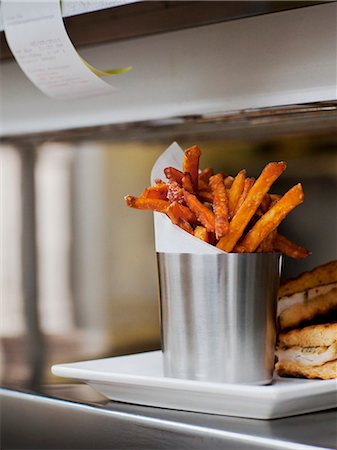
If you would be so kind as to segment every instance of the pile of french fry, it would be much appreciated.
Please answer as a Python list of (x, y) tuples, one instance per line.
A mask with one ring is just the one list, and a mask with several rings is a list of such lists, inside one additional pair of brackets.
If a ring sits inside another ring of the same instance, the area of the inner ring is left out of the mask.
[(201, 151), (197, 145), (185, 150), (182, 171), (172, 167), (167, 167), (164, 171), (167, 182), (160, 180), (155, 180), (155, 185), (145, 189), (139, 197), (128, 195), (125, 198), (127, 206), (137, 209), (157, 211), (165, 214), (171, 219), (172, 223), (198, 238), (226, 252), (246, 253), (259, 252), (279, 252), (294, 258), (304, 258), (310, 254), (307, 249), (294, 243), (282, 235), (278, 233), (277, 229), (282, 220), (298, 205), (303, 202), (304, 196), (301, 184), (297, 184), (282, 196), (269, 193), (271, 186), (286, 168), (286, 162), (272, 162), (267, 164), (257, 179), (247, 177), (246, 170), (242, 170), (234, 177), (221, 173), (213, 174), (211, 167), (200, 171), (199, 166)]

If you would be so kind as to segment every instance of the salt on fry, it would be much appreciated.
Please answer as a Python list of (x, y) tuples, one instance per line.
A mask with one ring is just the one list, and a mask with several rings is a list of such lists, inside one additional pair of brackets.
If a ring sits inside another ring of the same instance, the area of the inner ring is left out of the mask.
[(232, 219), (229, 226), (229, 233), (218, 241), (217, 247), (227, 252), (231, 252), (242, 235), (246, 227), (261, 203), (265, 195), (269, 190), (274, 181), (279, 177), (281, 173), (285, 170), (286, 166), (285, 162), (274, 162), (267, 164), (249, 192), (245, 200), (236, 214)]
[(173, 180), (169, 180), (167, 184), (168, 187), (167, 198), (170, 203), (177, 201), (179, 203), (183, 203), (184, 201), (183, 189), (182, 188), (177, 182)]
[(291, 189), (263, 215), (249, 231), (241, 242), (242, 247), (244, 247), (246, 252), (254, 252), (267, 235), (273, 231), (290, 212), (304, 200), (304, 196), (301, 184), (299, 183), (291, 188)]
[(193, 187), (195, 193), (198, 189), (198, 178), (199, 166), (199, 162), (201, 151), (199, 147), (195, 145), (189, 148), (184, 151), (183, 166), (183, 170), (184, 174), (188, 173), (190, 175)]
[(223, 181), (223, 177), (220, 173), (211, 177), (209, 182), (212, 190), (213, 196), (213, 209), (215, 217), (215, 235), (218, 240), (227, 234), (229, 227), (229, 215), (228, 200), (227, 191)]
[(305, 248), (295, 243), (288, 239), (284, 236), (278, 233), (277, 233), (274, 240), (274, 250), (284, 254), (287, 256), (297, 259), (301, 259), (305, 258), (310, 255), (310, 252)]
[(244, 188), (244, 184), (246, 177), (246, 170), (244, 169), (238, 173), (234, 179), (232, 184), (229, 190), (228, 197), (229, 213), (229, 217), (232, 218), (233, 217), (236, 206), (242, 192)]
[(205, 227), (208, 232), (215, 232), (215, 220), (214, 213), (208, 208), (199, 201), (196, 196), (184, 190), (184, 195), (185, 201), (187, 205), (201, 223)]
[(168, 201), (160, 199), (146, 198), (140, 197), (136, 197), (129, 195), (125, 196), (126, 205), (128, 206), (135, 209), (144, 210), (150, 210), (160, 212), (166, 212), (166, 211), (170, 204)]

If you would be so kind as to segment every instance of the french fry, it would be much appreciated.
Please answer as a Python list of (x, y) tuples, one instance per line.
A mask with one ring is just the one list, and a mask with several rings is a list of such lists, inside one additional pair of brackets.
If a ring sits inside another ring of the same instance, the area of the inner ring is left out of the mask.
[(244, 247), (246, 252), (254, 252), (260, 244), (281, 222), (296, 206), (303, 202), (304, 196), (301, 184), (299, 183), (291, 188), (288, 192), (265, 213), (250, 230), (242, 241), (240, 246)]
[(142, 192), (141, 197), (146, 198), (159, 199), (163, 199), (163, 200), (167, 199), (168, 189), (167, 183), (161, 182), (153, 186), (144, 189), (143, 194)]
[(212, 175), (213, 175), (213, 169), (211, 168), (205, 168), (199, 173), (198, 178), (198, 189), (204, 191), (210, 191), (209, 180)]
[(206, 229), (205, 227), (201, 226), (197, 226), (194, 231), (194, 235), (195, 237), (204, 241), (208, 243), (210, 242), (209, 238), (209, 234)]
[(237, 212), (243, 203), (246, 198), (248, 194), (248, 193), (255, 182), (255, 179), (253, 178), (246, 178), (244, 181), (244, 186), (242, 192), (236, 205), (235, 208), (233, 215), (234, 216)]
[(277, 229), (275, 229), (267, 235), (262, 241), (259, 245), (256, 250), (256, 252), (260, 253), (273, 252), (274, 250), (274, 243), (277, 232)]
[(213, 193), (209, 191), (199, 190), (197, 193), (197, 198), (203, 202), (206, 202), (213, 203)]
[(168, 201), (160, 199), (147, 198), (139, 197), (135, 197), (130, 195), (126, 195), (125, 198), (126, 203), (129, 207), (141, 210), (150, 210), (160, 212), (166, 212), (166, 211), (170, 204)]
[(173, 214), (181, 217), (192, 225), (196, 225), (197, 224), (197, 220), (196, 215), (186, 206), (182, 205), (178, 202), (174, 202), (170, 204), (169, 209), (171, 211), (173, 211)]
[(234, 179), (232, 176), (227, 176), (225, 177), (224, 178), (224, 183), (226, 188), (229, 189), (230, 189), (233, 183)]
[(165, 175), (168, 180), (172, 180), (176, 182), (181, 186), (182, 184), (182, 180), (184, 176), (184, 173), (177, 169), (172, 167), (168, 167), (164, 169), (164, 171)]
[(183, 177), (182, 180), (182, 187), (187, 191), (191, 193), (194, 193), (194, 187), (192, 182), (191, 175), (187, 172), (186, 172)]
[(193, 213), (186, 207), (182, 205), (177, 202), (172, 202), (169, 206), (166, 211), (166, 213), (171, 220), (173, 224), (177, 225), (181, 228), (188, 232), (188, 233), (193, 234), (193, 227), (191, 226), (190, 221), (195, 223), (196, 219)]
[(201, 151), (199, 147), (195, 145), (189, 148), (184, 151), (183, 166), (183, 170), (184, 174), (189, 173), (191, 178), (192, 183), (194, 192), (198, 191), (198, 178), (199, 166), (199, 162)]
[(212, 190), (213, 196), (213, 207), (215, 218), (215, 235), (218, 240), (227, 234), (229, 227), (229, 222), (228, 215), (229, 217), (228, 200), (227, 191), (223, 181), (223, 177), (220, 173), (211, 177), (209, 182)]
[(274, 162), (268, 164), (263, 170), (259, 177), (255, 182), (237, 213), (232, 219), (229, 226), (229, 233), (218, 241), (217, 247), (227, 252), (231, 252), (242, 235), (246, 227), (261, 203), (265, 195), (269, 190), (274, 181), (279, 177), (281, 173), (285, 170), (286, 166), (285, 162)]
[(246, 177), (246, 170), (244, 169), (238, 173), (234, 179), (232, 184), (229, 190), (228, 197), (229, 213), (229, 217), (232, 218), (233, 217), (236, 206), (242, 192), (244, 188), (244, 184)]
[(214, 213), (199, 201), (196, 196), (184, 190), (184, 195), (185, 201), (187, 205), (201, 223), (205, 227), (208, 232), (215, 232), (215, 220)]
[(291, 257), (297, 259), (301, 259), (305, 258), (310, 255), (310, 252), (305, 248), (291, 241), (284, 236), (278, 233), (277, 233), (274, 240), (274, 250), (282, 253), (289, 257)]
[(184, 202), (184, 196), (182, 187), (175, 181), (173, 180), (169, 180), (167, 184), (168, 188), (167, 197), (170, 203), (176, 201), (181, 204)]
[(172, 167), (165, 168), (164, 172), (168, 181), (155, 180), (155, 185), (144, 189), (140, 197), (126, 196), (125, 201), (129, 207), (166, 213), (173, 223), (192, 235), (226, 252), (250, 253), (255, 252), (270, 252), (277, 251), (293, 258), (305, 258), (310, 254), (308, 250), (287, 239), (277, 231), (278, 226), (291, 210), (303, 201), (304, 195), (300, 184), (293, 187), (282, 197), (276, 194), (269, 193), (270, 187), (286, 168), (285, 162), (275, 162), (267, 164), (256, 181), (252, 178), (247, 177), (245, 169), (241, 170), (234, 178), (224, 173), (218, 173), (214, 175), (212, 168), (207, 168), (199, 172), (200, 149), (196, 145), (185, 150), (184, 154), (182, 171)]

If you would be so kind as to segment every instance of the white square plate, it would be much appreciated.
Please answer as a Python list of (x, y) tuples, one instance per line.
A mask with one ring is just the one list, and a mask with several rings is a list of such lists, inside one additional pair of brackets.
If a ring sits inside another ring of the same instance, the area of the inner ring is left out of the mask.
[(295, 415), (333, 408), (337, 406), (337, 380), (311, 380), (284, 378), (276, 377), (271, 385), (265, 386), (257, 386), (239, 385), (193, 381), (164, 377), (162, 367), (162, 355), (161, 351), (157, 351), (74, 363), (53, 365), (52, 370), (53, 374), (64, 377), (83, 380), (108, 398), (116, 401), (181, 410), (259, 419), (271, 419)]

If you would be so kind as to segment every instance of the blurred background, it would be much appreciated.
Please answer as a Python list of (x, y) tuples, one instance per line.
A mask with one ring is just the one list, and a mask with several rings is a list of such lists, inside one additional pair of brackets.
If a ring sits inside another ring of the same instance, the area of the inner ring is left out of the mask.
[(244, 167), (249, 175), (257, 177), (267, 161), (286, 160), (289, 167), (273, 187), (272, 192), (282, 194), (296, 183), (302, 182), (305, 194), (305, 202), (289, 215), (282, 225), (282, 231), (289, 238), (311, 250), (312, 255), (305, 260), (284, 259), (283, 280), (336, 257), (336, 230), (337, 138), (333, 132), (293, 133), (277, 131), (277, 127), (254, 126), (254, 133), (245, 128), (223, 130), (222, 123), (191, 121), (187, 124), (166, 124), (154, 127), (119, 129), (104, 127), (82, 132), (72, 131), (3, 140), (1, 144), (1, 300), (1, 377), (4, 385), (26, 384), (28, 388), (51, 380), (50, 367), (54, 363), (95, 358), (160, 348), (159, 312), (157, 293), (157, 273), (152, 212), (132, 210), (124, 205), (125, 194), (139, 195), (149, 182), (151, 168), (160, 154), (176, 139), (183, 148), (197, 143), (202, 149), (201, 167), (209, 167), (234, 175)]

